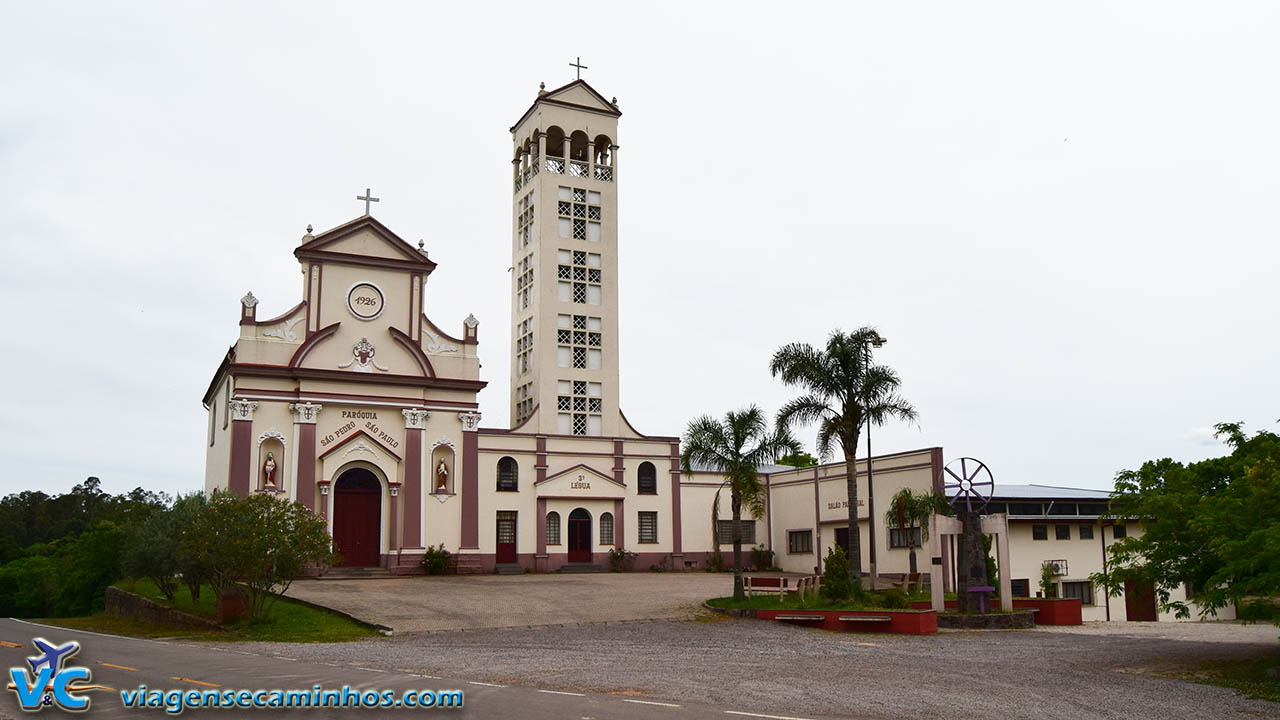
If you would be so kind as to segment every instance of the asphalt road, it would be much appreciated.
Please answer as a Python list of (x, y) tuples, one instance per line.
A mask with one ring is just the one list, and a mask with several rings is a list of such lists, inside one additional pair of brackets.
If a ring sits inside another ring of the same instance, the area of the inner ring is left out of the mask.
[[(233, 648), (129, 638), (38, 625), (14, 619), (0, 619), (0, 656), (7, 667), (26, 667), (26, 657), (36, 654), (31, 639), (38, 637), (60, 644), (76, 639), (82, 651), (68, 664), (91, 668), (93, 684), (102, 684), (114, 690), (85, 693), (92, 698), (89, 718), (166, 717), (164, 709), (124, 709), (118, 691), (143, 685), (156, 689), (206, 690), (217, 689), (310, 689), (315, 683), (332, 690), (347, 685), (360, 690), (461, 689), (465, 694), (465, 706), (462, 710), (420, 709), (374, 710), (328, 709), (282, 710), (185, 710), (183, 716), (237, 718), (257, 715), (317, 718), (447, 715), (451, 717), (552, 719), (577, 718), (617, 718), (621, 720), (712, 718), (772, 717), (688, 702), (562, 691), (438, 677), (375, 667), (380, 647), (376, 644), (365, 645), (364, 661), (328, 662), (242, 651)], [(7, 700), (0, 701), (0, 718), (30, 717), (19, 709), (15, 694), (10, 692)]]

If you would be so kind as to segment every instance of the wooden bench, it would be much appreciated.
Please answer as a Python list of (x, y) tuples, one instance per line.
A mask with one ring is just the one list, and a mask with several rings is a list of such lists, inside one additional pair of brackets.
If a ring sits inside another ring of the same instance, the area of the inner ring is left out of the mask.
[(743, 576), (745, 594), (751, 596), (753, 592), (760, 593), (776, 594), (780, 597), (795, 590), (789, 586), (788, 578), (782, 577), (761, 577)]
[(825, 619), (823, 615), (813, 614), (780, 614), (773, 617), (776, 620), (802, 620), (806, 621), (815, 620), (823, 620)]
[(844, 615), (838, 616), (838, 620), (848, 622), (888, 622), (892, 620), (892, 616), (861, 616)]

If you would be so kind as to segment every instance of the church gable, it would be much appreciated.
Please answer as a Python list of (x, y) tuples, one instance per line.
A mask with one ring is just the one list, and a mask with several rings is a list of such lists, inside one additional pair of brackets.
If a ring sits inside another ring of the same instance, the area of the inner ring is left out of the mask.
[(615, 115), (620, 114), (616, 107), (593, 89), (584, 81), (578, 80), (550, 92), (540, 99), (562, 102), (602, 111)]
[(425, 251), (420, 248), (415, 248), (371, 216), (364, 216), (319, 234), (305, 237), (303, 243), (295, 251), (295, 256), (301, 259), (356, 262), (356, 263), (372, 261), (401, 267), (419, 269), (429, 274), (436, 264), (429, 260)]
[(622, 498), (626, 486), (615, 481), (611, 475), (583, 464), (579, 464), (556, 473), (536, 483), (537, 494), (541, 497)]

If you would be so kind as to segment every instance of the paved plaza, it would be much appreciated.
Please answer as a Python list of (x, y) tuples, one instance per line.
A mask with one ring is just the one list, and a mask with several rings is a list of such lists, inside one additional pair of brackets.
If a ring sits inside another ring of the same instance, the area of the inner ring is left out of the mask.
[(392, 628), (395, 634), (567, 624), (580, 624), (659, 619), (688, 619), (701, 611), (701, 603), (708, 598), (733, 594), (733, 577), (729, 573), (636, 573), (491, 575), (342, 580), (303, 580), (293, 583), (287, 595), (345, 612), (362, 620)]

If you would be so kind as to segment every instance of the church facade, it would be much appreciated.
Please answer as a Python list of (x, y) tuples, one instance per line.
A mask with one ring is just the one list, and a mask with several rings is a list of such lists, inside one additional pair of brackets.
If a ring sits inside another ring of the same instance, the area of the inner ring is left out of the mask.
[[(430, 319), (424, 297), (436, 263), (367, 212), (335, 229), (305, 234), (293, 252), (301, 267), (301, 301), (280, 316), (259, 320), (252, 292), (239, 302), (239, 339), (228, 351), (202, 398), (209, 415), (205, 488), (240, 493), (273, 492), (303, 504), (326, 518), (344, 565), (385, 567), (394, 572), (417, 572), (426, 547), (441, 545), (459, 556), (459, 571), (490, 572), (500, 568), (551, 571), (573, 564), (608, 565), (610, 551), (634, 553), (634, 568), (703, 569), (717, 546), (727, 549), (728, 492), (717, 495), (723, 478), (711, 472), (681, 473), (677, 435), (643, 435), (628, 422), (619, 404), (618, 321), (618, 107), (581, 80), (541, 92), (511, 129), (513, 141), (510, 427), (481, 426), (479, 324), (472, 315), (454, 325)], [(836, 528), (845, 520), (843, 463), (807, 469), (764, 468), (770, 491), (765, 517), (747, 522), (747, 543), (771, 549), (783, 568), (809, 571), (838, 539)], [(881, 512), (897, 487), (932, 488), (941, 469), (941, 448), (877, 457), (875, 497), (863, 485), (859, 496)], [(876, 555), (881, 573), (905, 572), (908, 554), (864, 506), (864, 556), (879, 538)], [(721, 525), (711, 524), (719, 496)]]

